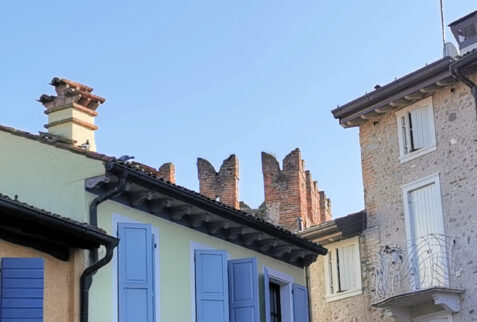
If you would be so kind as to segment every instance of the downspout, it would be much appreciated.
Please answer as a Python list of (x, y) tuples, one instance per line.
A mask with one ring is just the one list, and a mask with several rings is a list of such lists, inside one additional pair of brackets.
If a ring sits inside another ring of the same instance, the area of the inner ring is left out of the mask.
[(477, 86), (472, 80), (465, 76), (461, 74), (459, 68), (452, 64), (450, 66), (450, 71), (453, 76), (457, 79), (462, 82), (470, 88), (471, 93), (474, 98), (474, 103), (476, 111), (476, 119), (477, 117)]
[[(98, 270), (110, 262), (113, 256), (114, 248), (118, 245), (110, 244), (105, 244), (106, 250), (106, 254), (102, 259), (98, 260), (98, 249), (91, 250), (90, 255), (90, 261), (92, 264), (83, 271), (80, 280), (80, 322), (88, 322), (89, 310), (89, 290), (92, 284), (93, 276), (96, 272)], [(99, 195), (90, 203), (90, 224), (97, 227), (97, 208), (102, 202), (119, 195), (124, 191), (127, 181), (127, 174), (123, 173), (117, 186), (111, 190), (101, 195)], [(105, 165), (106, 170), (110, 170), (112, 163), (110, 163)]]
[(309, 321), (314, 321), (313, 318), (312, 302), (311, 295), (311, 291), (309, 287), (310, 283), (310, 277), (309, 270), (309, 266), (306, 266), (305, 269), (305, 279), (306, 287), (308, 294), (308, 298), (309, 316)]
[(92, 283), (94, 273), (98, 270), (104, 266), (109, 263), (113, 256), (114, 249), (117, 245), (109, 243), (107, 245), (103, 245), (106, 247), (106, 255), (100, 260), (95, 262), (83, 271), (80, 280), (80, 322), (88, 322), (89, 312), (89, 290)]

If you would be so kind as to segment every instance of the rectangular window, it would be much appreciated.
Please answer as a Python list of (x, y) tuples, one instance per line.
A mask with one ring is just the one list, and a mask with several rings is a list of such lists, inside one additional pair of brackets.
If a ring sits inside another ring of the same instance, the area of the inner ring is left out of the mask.
[(358, 237), (352, 238), (328, 245), (326, 245), (329, 251), (325, 259), (325, 278), (327, 287), (326, 291), (328, 300), (338, 299), (359, 294), (361, 294), (361, 274), (359, 252)]
[(200, 249), (195, 249), (194, 254), (195, 278), (196, 322), (221, 322), (225, 321), (236, 322), (260, 322), (258, 283), (257, 258), (245, 258), (228, 260), (228, 253), (224, 250)]
[(270, 302), (270, 322), (281, 322), (281, 314), (280, 293), (280, 286), (277, 284), (271, 282), (270, 284), (269, 282)]
[(154, 252), (154, 237), (151, 230), (151, 225), (134, 223), (118, 223), (118, 234), (120, 241), (118, 248), (118, 288), (119, 310), (119, 322), (126, 322), (141, 321), (148, 322), (153, 322), (155, 319), (155, 309)]
[(440, 194), (439, 181), (438, 174), (423, 178), (409, 184), (403, 185), (403, 195), (405, 210), (407, 231), (411, 256), (410, 260), (413, 267), (418, 273), (414, 275), (413, 285), (414, 289), (420, 289), (435, 286), (443, 286), (447, 285), (447, 254)]
[(435, 150), (435, 145), (436, 145), (434, 124), (432, 98), (430, 97), (418, 102), (410, 106), (396, 112), (398, 127), (398, 135), (401, 163)]

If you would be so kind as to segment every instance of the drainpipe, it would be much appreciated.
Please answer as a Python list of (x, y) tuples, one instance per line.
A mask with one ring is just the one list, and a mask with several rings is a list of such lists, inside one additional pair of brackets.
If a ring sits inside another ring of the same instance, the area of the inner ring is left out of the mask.
[(309, 321), (314, 321), (313, 318), (312, 310), (311, 291), (309, 285), (310, 285), (310, 281), (309, 266), (306, 266), (305, 269), (305, 279), (306, 287), (308, 294), (308, 298), (309, 316)]
[(80, 322), (88, 322), (89, 310), (89, 290), (91, 286), (93, 278), (94, 273), (98, 270), (104, 266), (109, 263), (113, 256), (115, 245), (110, 243), (104, 245), (106, 248), (106, 255), (100, 260), (95, 262), (90, 266), (84, 270), (81, 276), (80, 281)]
[(462, 82), (469, 87), (472, 95), (473, 95), (474, 99), (474, 103), (476, 111), (476, 119), (477, 117), (477, 86), (472, 80), (465, 76), (460, 73), (460, 68), (459, 70), (458, 64), (451, 64), (450, 67), (451, 74), (460, 81)]
[[(92, 264), (84, 270), (81, 276), (80, 283), (80, 322), (88, 322), (89, 310), (89, 290), (92, 284), (93, 276), (96, 272), (98, 270), (110, 262), (113, 256), (114, 248), (118, 245), (109, 244), (105, 244), (106, 250), (106, 254), (102, 259), (98, 260), (98, 249), (91, 250), (90, 255), (90, 261)], [(90, 224), (97, 227), (97, 208), (102, 202), (119, 195), (123, 192), (126, 186), (127, 178), (127, 174), (123, 173), (120, 178), (119, 183), (115, 188), (101, 195), (99, 195), (90, 203)], [(110, 170), (113, 164), (111, 163), (105, 165), (106, 170)]]

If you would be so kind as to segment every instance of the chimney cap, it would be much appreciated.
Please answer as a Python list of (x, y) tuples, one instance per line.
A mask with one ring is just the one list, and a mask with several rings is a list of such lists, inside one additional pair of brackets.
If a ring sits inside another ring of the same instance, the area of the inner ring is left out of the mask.
[[(68, 89), (63, 91), (63, 94), (67, 96), (73, 96), (79, 94), (83, 98), (92, 101), (97, 102), (96, 104), (92, 104), (88, 105), (88, 108), (95, 110), (99, 104), (103, 104), (105, 102), (105, 98), (92, 94), (93, 88), (80, 83), (76, 82), (63, 78), (58, 77), (54, 77), (50, 83), (50, 84), (56, 88), (60, 86), (64, 86)], [(41, 97), (40, 100), (45, 98)]]
[(58, 77), (54, 77), (50, 83), (50, 85), (57, 87), (57, 86), (66, 84), (69, 86), (78, 90), (90, 92), (94, 91), (92, 90), (94, 89), (83, 84), (66, 79)]

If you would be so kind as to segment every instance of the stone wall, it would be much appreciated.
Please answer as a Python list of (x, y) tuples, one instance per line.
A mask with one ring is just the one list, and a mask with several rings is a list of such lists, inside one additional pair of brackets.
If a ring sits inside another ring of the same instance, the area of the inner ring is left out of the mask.
[[(476, 110), (469, 88), (459, 82), (454, 86), (440, 90), (433, 95), (433, 101), (436, 139), (436, 150), (402, 164), (399, 159), (399, 148), (395, 113), (388, 113), (370, 120), (360, 126), (360, 137), (365, 205), (368, 215), (368, 227), (377, 229), (380, 243), (385, 244), (406, 239), (406, 232), (402, 191), (401, 186), (427, 176), (439, 173), (445, 233), (456, 238), (456, 265), (453, 273), (458, 275), (456, 279), (458, 285), (465, 286), (466, 290), (464, 294), (460, 313), (454, 314), (454, 321), (477, 321), (477, 259), (477, 178), (477, 133)], [(377, 251), (373, 248), (369, 248), (369, 254)]]
[[(324, 261), (326, 260), (326, 256), (319, 256), (317, 260), (309, 266), (310, 285), (310, 303), (312, 318), (312, 322), (349, 322), (376, 321), (393, 322), (397, 320), (387, 316), (386, 312), (382, 309), (376, 309), (371, 306), (370, 282), (372, 267), (372, 253), (376, 249), (378, 236), (376, 229), (370, 229), (359, 237), (359, 241), (361, 264), (362, 286), (363, 290), (362, 294), (328, 302), (326, 298), (326, 290)], [(326, 243), (322, 245), (326, 248)]]

